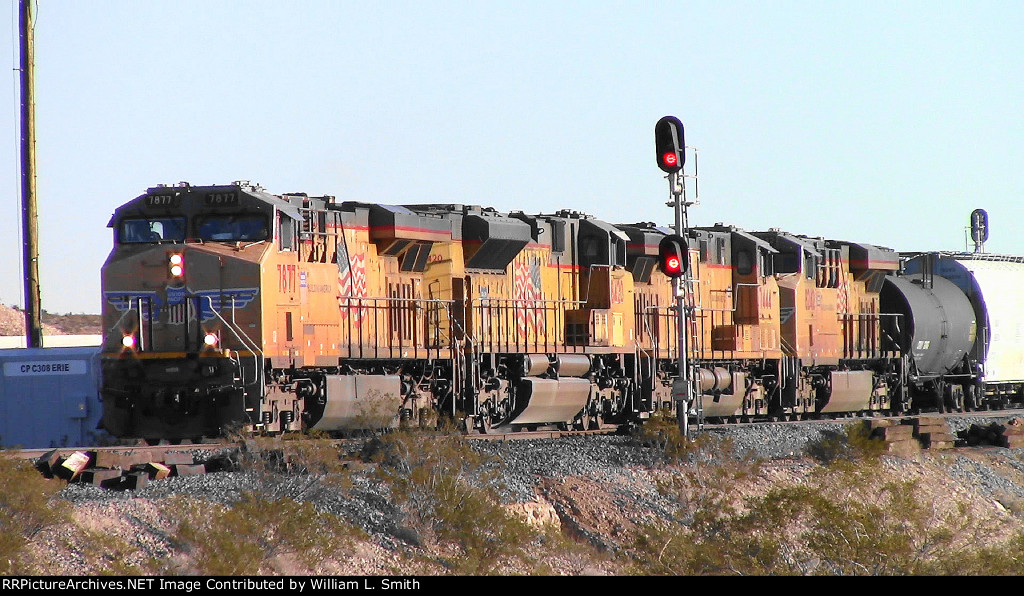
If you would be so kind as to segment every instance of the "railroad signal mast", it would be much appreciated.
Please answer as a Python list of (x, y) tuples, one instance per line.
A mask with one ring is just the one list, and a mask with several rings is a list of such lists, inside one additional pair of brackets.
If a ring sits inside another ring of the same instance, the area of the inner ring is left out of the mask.
[(689, 426), (688, 415), (691, 403), (695, 397), (699, 400), (699, 392), (693, 390), (693, 378), (687, 358), (689, 343), (687, 338), (688, 322), (692, 315), (691, 310), (686, 304), (685, 294), (690, 285), (688, 244), (686, 240), (688, 233), (687, 208), (694, 203), (687, 200), (684, 174), (685, 154), (684, 130), (681, 121), (673, 116), (665, 116), (656, 123), (655, 130), (656, 158), (658, 167), (665, 173), (669, 184), (670, 198), (666, 205), (674, 208), (675, 222), (675, 234), (667, 236), (659, 244), (659, 266), (662, 272), (674, 280), (677, 321), (679, 354), (678, 366), (679, 376), (673, 384), (672, 394), (676, 409), (678, 425), (684, 438), (689, 436)]

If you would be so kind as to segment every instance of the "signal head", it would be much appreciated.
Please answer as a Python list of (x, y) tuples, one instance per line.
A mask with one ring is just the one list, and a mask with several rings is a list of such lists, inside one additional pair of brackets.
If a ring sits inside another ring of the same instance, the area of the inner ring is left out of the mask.
[(657, 122), (655, 129), (656, 153), (657, 163), (660, 169), (667, 173), (673, 173), (678, 171), (683, 167), (685, 160), (685, 150), (683, 126), (678, 118), (671, 116), (665, 116)]
[(984, 243), (988, 239), (989, 231), (988, 215), (985, 210), (980, 208), (974, 210), (971, 214), (971, 237), (974, 242)]
[(667, 276), (671, 278), (677, 278), (682, 276), (686, 271), (688, 267), (687, 250), (687, 244), (684, 238), (674, 234), (665, 236), (659, 243), (659, 269)]

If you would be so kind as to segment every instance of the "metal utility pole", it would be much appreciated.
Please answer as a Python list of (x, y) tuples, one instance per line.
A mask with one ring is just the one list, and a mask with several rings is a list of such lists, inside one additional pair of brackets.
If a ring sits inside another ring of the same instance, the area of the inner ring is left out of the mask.
[[(686, 307), (685, 294), (689, 286), (690, 275), (688, 265), (682, 278), (675, 279), (679, 356), (678, 360), (679, 374), (679, 384), (673, 387), (673, 397), (677, 403), (677, 418), (681, 434), (685, 438), (689, 437), (688, 417), (690, 401), (691, 378), (687, 357), (690, 346), (687, 338), (689, 313)], [(688, 230), (686, 204), (683, 199), (683, 177), (678, 173), (671, 173), (668, 177), (673, 206), (675, 211), (675, 233), (687, 242)], [(689, 262), (688, 242), (684, 247), (684, 258)]]
[(21, 132), (21, 188), (23, 243), (23, 256), (26, 334), (26, 345), (30, 348), (42, 347), (42, 335), (38, 257), (38, 212), (36, 200), (34, 107), (33, 90), (33, 65), (34, 61), (32, 0), (19, 0), (20, 60)]

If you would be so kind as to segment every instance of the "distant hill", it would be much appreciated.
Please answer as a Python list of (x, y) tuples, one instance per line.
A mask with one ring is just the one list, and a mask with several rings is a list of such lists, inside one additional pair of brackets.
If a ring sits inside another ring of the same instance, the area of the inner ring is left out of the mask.
[[(101, 315), (79, 314), (67, 314), (61, 315), (49, 313), (44, 310), (41, 315), (44, 335), (98, 335), (102, 333)], [(21, 309), (0, 304), (0, 336), (20, 336), (25, 334), (25, 314)]]

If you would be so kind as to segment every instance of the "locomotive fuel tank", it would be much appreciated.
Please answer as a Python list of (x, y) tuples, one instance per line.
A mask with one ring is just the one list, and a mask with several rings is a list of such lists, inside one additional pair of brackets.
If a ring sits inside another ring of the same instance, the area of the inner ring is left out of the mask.
[(963, 360), (975, 343), (976, 327), (974, 311), (965, 294), (953, 283), (941, 277), (916, 274), (899, 277), (888, 276), (881, 291), (881, 307), (884, 312), (896, 315), (882, 318), (883, 330), (914, 362), (919, 380), (927, 380), (951, 373)]

